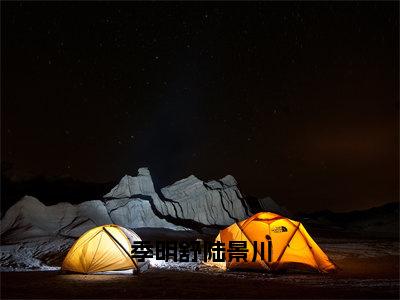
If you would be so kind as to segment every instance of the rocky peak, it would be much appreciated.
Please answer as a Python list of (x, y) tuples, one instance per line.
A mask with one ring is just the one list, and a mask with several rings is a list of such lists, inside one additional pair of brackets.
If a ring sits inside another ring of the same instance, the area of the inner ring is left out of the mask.
[(230, 174), (219, 180), (213, 180), (205, 182), (193, 175), (191, 175), (159, 190), (155, 189), (150, 173), (149, 168), (140, 168), (136, 177), (126, 175), (121, 180), (109, 193), (104, 196), (108, 201), (111, 199), (118, 200), (134, 198), (147, 199), (150, 203), (155, 214), (175, 224), (195, 229), (211, 226), (225, 226), (249, 216), (248, 208), (237, 186), (236, 180)]
[(108, 193), (103, 198), (110, 199), (117, 199), (130, 198), (136, 195), (147, 194), (151, 194), (155, 193), (154, 185), (148, 168), (138, 168), (138, 176), (134, 177), (127, 175), (123, 176), (119, 183)]

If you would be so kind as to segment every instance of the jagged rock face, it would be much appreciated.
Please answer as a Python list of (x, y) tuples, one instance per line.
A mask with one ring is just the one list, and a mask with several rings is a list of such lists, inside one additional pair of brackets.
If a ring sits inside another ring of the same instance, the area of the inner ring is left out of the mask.
[(117, 224), (123, 226), (134, 229), (141, 228), (165, 228), (175, 230), (180, 230), (185, 231), (190, 229), (169, 222), (155, 214), (152, 208), (149, 200), (145, 200), (146, 198), (126, 198), (122, 199), (105, 201), (105, 207), (106, 207), (113, 224)]
[(229, 175), (218, 181), (214, 181), (204, 182), (192, 175), (187, 178), (179, 181), (167, 187), (161, 189), (163, 196), (171, 201), (165, 201), (158, 206), (163, 214), (175, 215), (179, 218), (184, 219), (191, 219), (202, 224), (209, 225), (229, 225), (237, 221), (247, 218), (249, 214), (247, 206), (238, 188), (235, 179)]
[(140, 168), (136, 177), (124, 176), (118, 185), (111, 190), (102, 200), (87, 201), (77, 205), (66, 203), (61, 203), (51, 206), (46, 206), (34, 197), (26, 196), (8, 210), (2, 221), (1, 233), (2, 241), (7, 243), (20, 240), (27, 240), (40, 237), (53, 236), (76, 238), (86, 231), (96, 226), (113, 223), (132, 229), (145, 228), (159, 228), (177, 231), (200, 231), (205, 227), (227, 226), (234, 222), (248, 217), (247, 207), (238, 188), (235, 179), (229, 175), (218, 181), (204, 182), (192, 175), (156, 192), (149, 170), (145, 168)]
[(131, 177), (133, 176), (126, 175), (120, 180), (119, 184), (112, 189), (109, 193), (104, 196), (104, 198), (109, 199), (113, 199), (130, 198), (136, 195), (144, 195), (155, 196), (157, 195), (155, 191), (154, 185), (148, 168), (139, 168), (137, 177)]
[(248, 208), (237, 186), (237, 182), (232, 176), (228, 175), (220, 180), (214, 181), (204, 182), (192, 175), (156, 192), (149, 170), (146, 168), (140, 168), (137, 177), (125, 176), (121, 179), (120, 183), (104, 196), (107, 199), (118, 199), (125, 200), (131, 197), (150, 197), (149, 200), (157, 212), (163, 216), (167, 216), (169, 221), (173, 223), (183, 225), (197, 229), (203, 226), (226, 226), (249, 216)]
[(61, 203), (51, 206), (46, 206), (37, 199), (29, 196), (25, 196), (7, 211), (2, 221), (1, 232), (2, 241), (7, 243), (38, 238), (48, 236), (56, 236), (76, 238), (88, 230), (94, 227), (106, 224), (118, 224), (129, 228), (154, 227), (167, 228), (175, 230), (188, 230), (184, 228), (175, 225), (157, 217), (153, 212), (148, 201), (139, 199), (115, 200), (110, 200), (105, 203), (99, 200), (87, 201), (77, 205), (72, 205), (68, 203)]

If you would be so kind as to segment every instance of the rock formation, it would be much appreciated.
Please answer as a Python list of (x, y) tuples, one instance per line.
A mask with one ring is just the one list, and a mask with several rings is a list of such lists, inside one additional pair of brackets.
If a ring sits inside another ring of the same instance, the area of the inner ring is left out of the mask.
[(162, 218), (165, 218), (172, 223), (198, 230), (204, 227), (216, 227), (229, 225), (236, 221), (246, 218), (249, 214), (247, 205), (242, 196), (237, 186), (237, 182), (232, 176), (228, 175), (220, 180), (213, 180), (208, 182), (204, 182), (192, 175), (158, 191), (156, 191), (148, 169), (146, 168), (140, 168), (136, 177), (125, 175), (118, 184), (103, 198), (124, 201), (128, 201), (128, 199), (140, 199), (149, 201), (156, 215)]
[(89, 229), (99, 225), (113, 223), (135, 230), (144, 238), (151, 238), (157, 235), (168, 238), (172, 236), (194, 238), (205, 232), (215, 233), (219, 228), (230, 225), (234, 222), (249, 217), (248, 207), (238, 187), (235, 179), (229, 175), (219, 180), (204, 182), (192, 175), (160, 190), (156, 190), (148, 168), (140, 168), (136, 177), (126, 175), (121, 180), (103, 199), (88, 201), (75, 205), (68, 203), (60, 203), (48, 207), (32, 196), (25, 196), (8, 210), (2, 220), (1, 233), (1, 256), (2, 266), (17, 267), (24, 267), (29, 263), (21, 261), (22, 251), (32, 258), (31, 264), (37, 267), (40, 261), (48, 262), (55, 261), (59, 262), (60, 258), (76, 238)]
[(267, 211), (279, 214), (283, 216), (290, 217), (291, 217), (291, 214), (286, 208), (279, 205), (271, 198), (269, 197), (264, 197), (266, 198), (262, 198), (258, 199), (259, 207), (260, 207), (260, 211)]

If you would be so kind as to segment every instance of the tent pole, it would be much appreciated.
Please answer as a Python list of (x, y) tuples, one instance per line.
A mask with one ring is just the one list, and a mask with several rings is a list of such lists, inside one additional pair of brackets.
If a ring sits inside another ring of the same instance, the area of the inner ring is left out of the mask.
[(293, 233), (289, 239), (286, 245), (283, 249), (279, 256), (278, 257), (275, 263), (275, 267), (274, 268), (275, 270), (278, 266), (282, 257), (290, 243), (297, 231), (298, 231), (301, 224), (299, 221), (298, 224), (295, 229)]
[(137, 270), (137, 274), (139, 274), (139, 268), (137, 264), (128, 252), (114, 236), (104, 227), (103, 228), (103, 229), (112, 239), (114, 241), (119, 245), (128, 256), (136, 268)]
[(266, 264), (265, 259), (263, 259), (261, 260), (261, 255), (257, 247), (255, 250), (254, 248), (254, 243), (248, 236), (244, 231), (244, 229), (240, 226), (238, 222), (236, 222), (236, 224), (240, 230), (246, 238), (251, 244), (252, 242), (253, 250), (254, 253), (254, 249), (257, 253), (260, 257), (260, 262), (262, 262), (264, 264), (264, 268), (266, 265), (267, 269), (266, 267), (267, 270), (271, 270), (271, 266), (267, 263)]

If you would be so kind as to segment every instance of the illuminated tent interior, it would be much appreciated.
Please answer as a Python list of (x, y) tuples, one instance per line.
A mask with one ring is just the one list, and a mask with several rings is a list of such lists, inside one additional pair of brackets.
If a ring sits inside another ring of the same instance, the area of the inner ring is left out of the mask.
[(83, 234), (72, 246), (64, 260), (61, 269), (64, 271), (69, 271), (79, 273), (91, 273), (108, 271), (125, 270), (132, 269), (139, 272), (141, 266), (136, 259), (130, 257), (132, 241), (141, 241), (140, 237), (133, 231), (120, 226), (111, 224), (97, 227), (90, 230)]
[[(259, 270), (276, 271), (292, 269), (301, 270), (316, 270), (323, 273), (333, 271), (337, 268), (335, 265), (322, 250), (311, 237), (301, 223), (270, 212), (260, 212), (245, 220), (234, 224), (220, 231), (215, 241), (225, 243), (225, 249), (228, 250), (229, 246), (229, 241), (240, 242), (247, 242), (246, 247), (248, 249), (246, 261), (241, 258), (238, 261), (235, 257), (229, 262), (229, 252), (225, 251), (225, 261), (219, 262), (211, 261), (207, 263), (225, 269), (233, 270), (236, 269), (252, 269)], [(212, 250), (211, 255), (218, 255), (217, 251)], [(256, 248), (253, 243), (257, 241)]]

